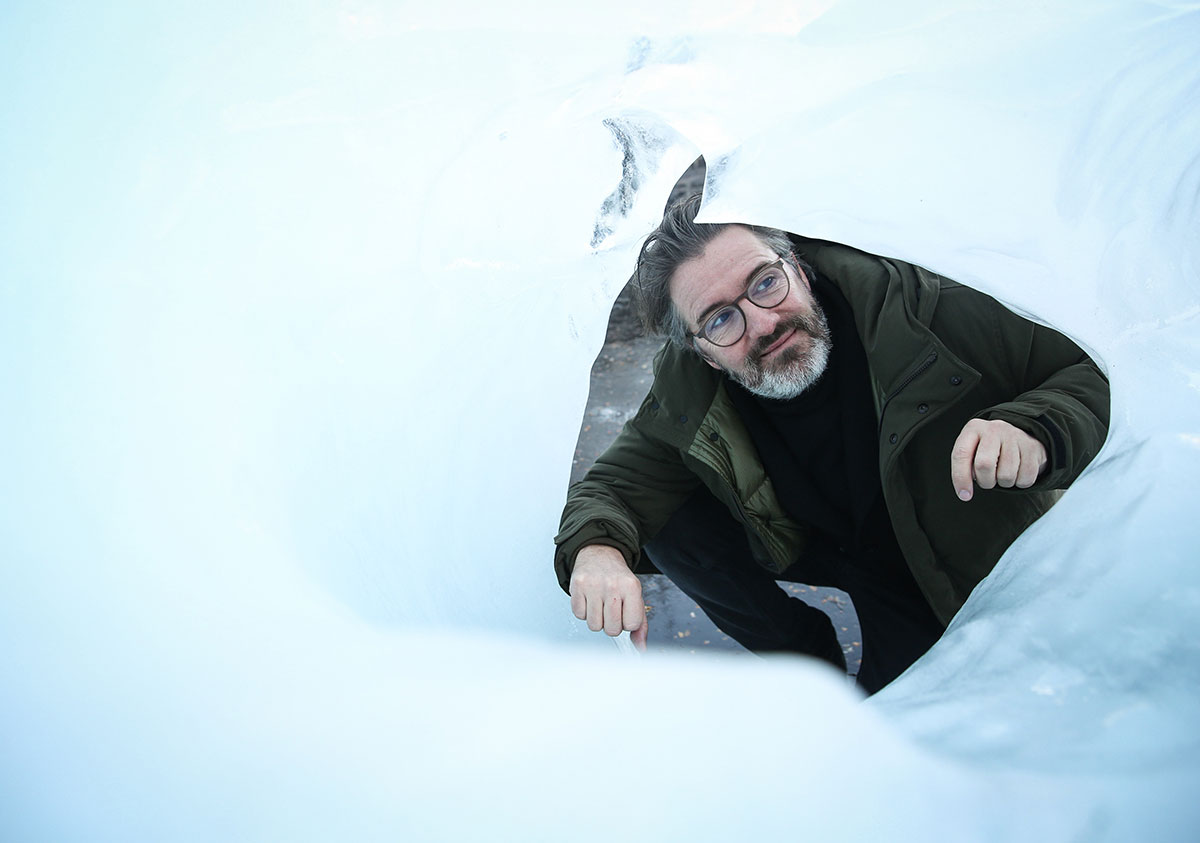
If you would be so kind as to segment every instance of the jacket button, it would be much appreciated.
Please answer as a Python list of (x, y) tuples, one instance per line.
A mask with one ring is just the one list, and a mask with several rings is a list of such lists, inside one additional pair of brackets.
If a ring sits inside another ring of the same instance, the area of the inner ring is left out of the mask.
[(918, 413), (923, 414), (927, 413), (929, 409), (928, 403), (922, 403), (918, 405), (917, 410)]
[(958, 386), (962, 384), (962, 377), (955, 375), (949, 378), (951, 385)]
[(681, 415), (680, 417), (679, 415), (679, 422), (682, 423), (686, 423), (688, 419), (689, 418), (685, 415)]
[(719, 441), (719, 434), (715, 432), (709, 434), (709, 439), (713, 442)]
[(651, 403), (651, 409), (653, 410), (657, 410), (661, 407), (660, 406), (659, 402), (656, 400)]
[(898, 440), (897, 434), (893, 433), (889, 436), (889, 442), (892, 444), (896, 444)]

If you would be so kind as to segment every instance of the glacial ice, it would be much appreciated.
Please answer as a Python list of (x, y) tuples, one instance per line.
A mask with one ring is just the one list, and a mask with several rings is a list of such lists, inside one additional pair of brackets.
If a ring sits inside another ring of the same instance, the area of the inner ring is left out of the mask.
[[(1200, 4), (1184, 2), (653, 3), (552, 11), (533, 2), (423, 4), (319, 1), (299, 6), (14, 3), (0, 13), (0, 215), (0, 467), (0, 830), (4, 839), (598, 839), (616, 833), (643, 839), (1194, 839), (1200, 824), (1200, 572), (1195, 478), (1200, 472), (1200, 155)], [(1105, 450), (1061, 503), (1013, 546), (933, 651), (868, 703), (819, 667), (803, 661), (624, 659), (573, 620), (550, 571), (550, 551), (588, 381), (609, 309), (674, 180), (699, 152), (710, 162), (704, 217), (753, 220), (914, 261), (973, 285), (1077, 338), (1112, 376), (1114, 425)]]

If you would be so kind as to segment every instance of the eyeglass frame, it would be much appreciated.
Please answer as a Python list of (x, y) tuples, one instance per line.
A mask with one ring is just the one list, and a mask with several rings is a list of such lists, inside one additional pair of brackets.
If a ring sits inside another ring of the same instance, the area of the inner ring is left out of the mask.
[[(763, 267), (751, 277), (744, 292), (732, 301), (709, 311), (713, 314), (703, 321), (706, 323), (725, 309), (731, 307), (737, 310), (743, 321), (742, 331), (734, 340), (724, 345), (717, 343), (708, 337), (706, 327), (701, 327), (700, 331), (695, 333), (685, 329), (685, 338), (691, 340), (702, 339), (719, 348), (729, 348), (738, 343), (745, 335), (748, 325), (746, 314), (739, 305), (740, 301), (745, 300), (759, 309), (768, 310), (773, 309), (783, 303), (790, 293), (791, 280), (786, 268), (789, 263), (784, 256)], [(782, 269), (785, 281), (785, 289), (779, 301), (771, 305), (760, 305), (751, 298), (751, 289), (762, 277), (775, 268)]]

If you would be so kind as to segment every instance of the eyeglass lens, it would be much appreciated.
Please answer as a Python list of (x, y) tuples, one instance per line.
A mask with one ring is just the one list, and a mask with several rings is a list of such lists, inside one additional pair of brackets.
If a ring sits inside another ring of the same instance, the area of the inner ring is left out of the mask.
[[(768, 309), (779, 305), (785, 298), (789, 289), (789, 282), (781, 261), (766, 268), (754, 278), (741, 298), (745, 298), (758, 307)], [(738, 342), (744, 333), (746, 325), (744, 313), (736, 301), (715, 312), (703, 325), (703, 336), (717, 346), (728, 346)]]

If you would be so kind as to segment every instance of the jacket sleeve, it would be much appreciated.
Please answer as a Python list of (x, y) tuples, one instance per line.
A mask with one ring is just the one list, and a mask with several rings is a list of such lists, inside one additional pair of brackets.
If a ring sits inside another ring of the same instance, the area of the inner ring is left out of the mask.
[(601, 455), (583, 479), (570, 488), (556, 538), (555, 569), (560, 586), (567, 592), (576, 554), (582, 547), (592, 544), (608, 545), (620, 550), (632, 569), (638, 563), (641, 545), (653, 537), (701, 482), (684, 464), (678, 450), (647, 434), (642, 423), (655, 403), (651, 394), (644, 402), (637, 416), (628, 422), (612, 445)]
[(969, 296), (985, 299), (995, 348), (999, 348), (1013, 385), (1014, 398), (983, 409), (975, 414), (977, 418), (1006, 421), (1038, 439), (1047, 448), (1048, 468), (1032, 489), (1062, 489), (1070, 485), (1097, 454), (1107, 435), (1110, 407), (1109, 383), (1102, 371), (1076, 344), (1059, 332), (1024, 319), (989, 297), (965, 287), (956, 284), (950, 298)]

